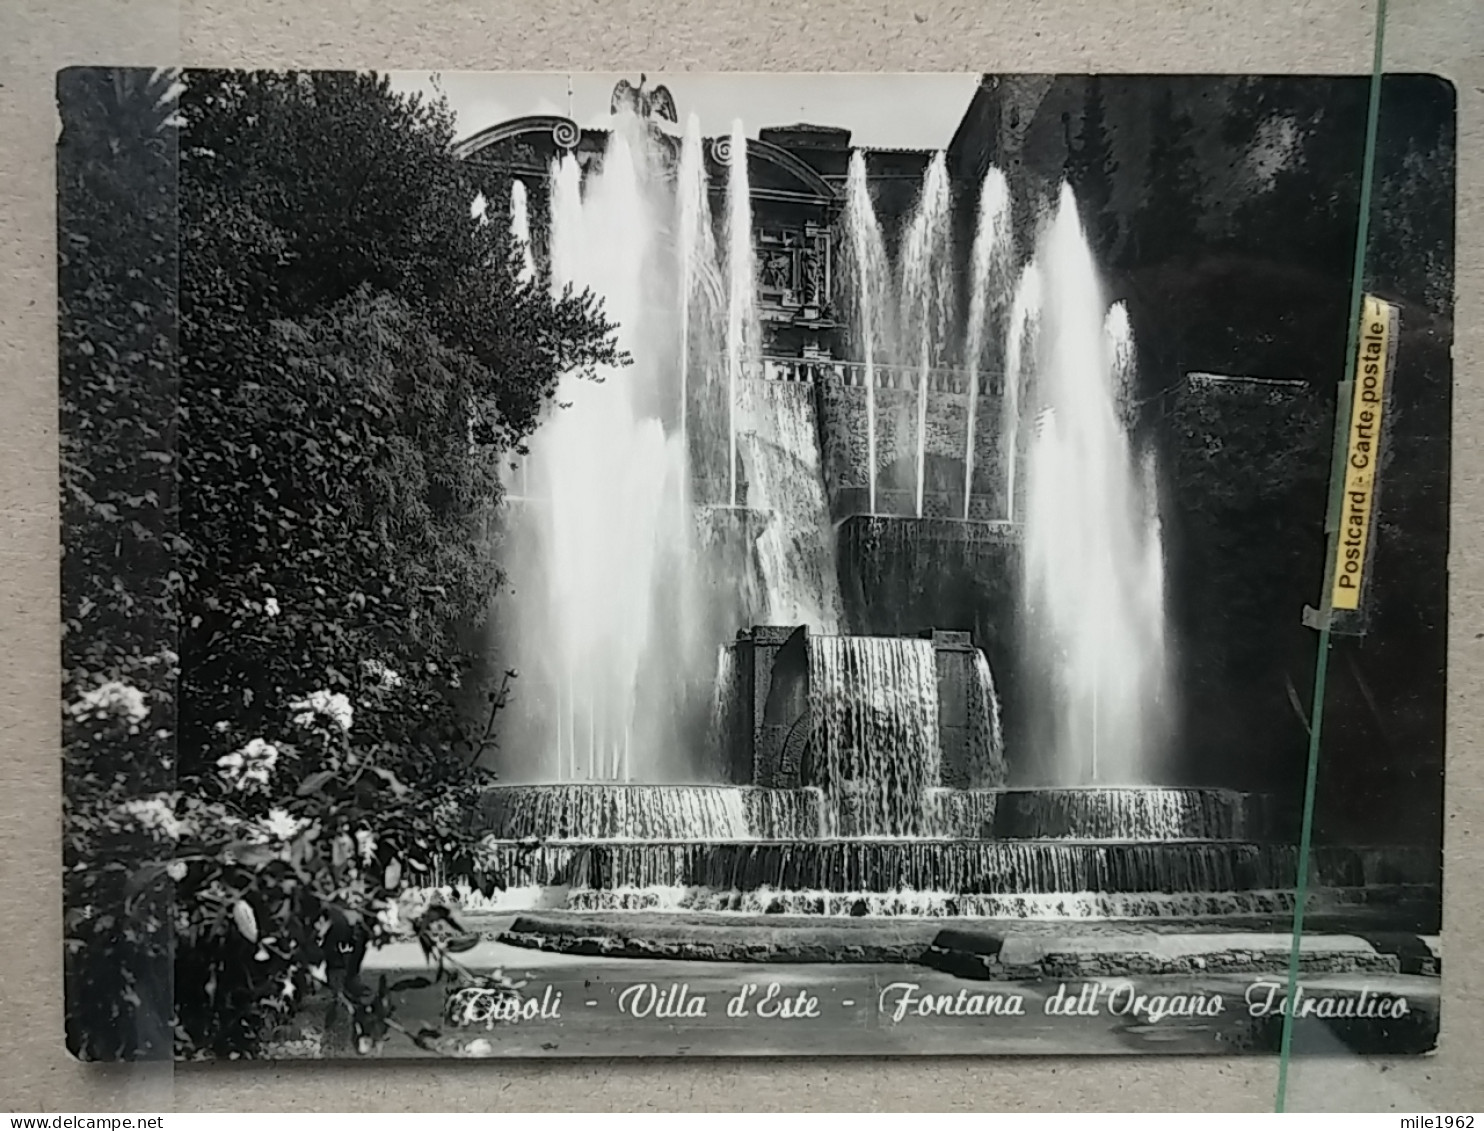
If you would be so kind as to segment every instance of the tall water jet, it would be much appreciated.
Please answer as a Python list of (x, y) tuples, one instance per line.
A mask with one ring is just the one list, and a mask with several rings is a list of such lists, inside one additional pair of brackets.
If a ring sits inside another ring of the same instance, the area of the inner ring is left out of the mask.
[(1028, 651), (1046, 688), (1044, 737), (1056, 760), (1052, 770), (1058, 784), (1107, 783), (1130, 784), (1147, 782), (1161, 755), (1166, 687), (1163, 577), (1157, 504), (1151, 496), (1152, 456), (1136, 454), (1130, 438), (1128, 393), (1133, 350), (1126, 317), (1110, 318), (1070, 186), (1063, 186), (1059, 203), (1037, 250), (1042, 285), (1041, 330), (1035, 337), (1034, 394), (1035, 433), (1030, 442), (1025, 570)]
[(551, 285), (553, 293), (559, 296), (581, 276), (583, 256), (582, 244), (584, 224), (582, 190), (582, 170), (575, 156), (569, 153), (553, 163), (550, 176), (551, 189), (550, 214), (551, 239), (549, 245)]
[(919, 836), (928, 832), (927, 792), (941, 783), (941, 754), (936, 656), (931, 641), (906, 638), (812, 636), (809, 641), (809, 692), (814, 721), (810, 742), (811, 765), (805, 780), (824, 789), (836, 835)]
[(855, 301), (856, 329), (864, 370), (867, 430), (868, 514), (876, 515), (878, 474), (876, 404), (876, 364), (885, 354), (891, 306), (892, 280), (883, 235), (869, 194), (865, 153), (855, 149), (849, 161), (846, 204), (844, 215), (847, 237), (847, 273)]
[(750, 192), (747, 164), (747, 141), (742, 122), (738, 119), (733, 125), (730, 137), (727, 192), (726, 259), (728, 278), (728, 300), (726, 346), (728, 379), (729, 505), (738, 506), (738, 455), (737, 444), (741, 387), (758, 342), (756, 291)]
[(918, 370), (915, 508), (916, 517), (923, 517), (925, 504), (927, 411), (931, 374), (946, 340), (953, 299), (951, 265), (949, 261), (950, 191), (944, 151), (938, 151), (928, 166), (918, 204), (906, 230), (901, 255), (902, 332), (906, 349), (903, 361)]
[(539, 762), (509, 769), (511, 778), (671, 781), (688, 775), (673, 752), (690, 750), (697, 736), (686, 708), (705, 678), (693, 649), (697, 640), (684, 449), (666, 421), (674, 422), (674, 367), (673, 261), (660, 239), (673, 203), (642, 123), (617, 119), (599, 170), (584, 178), (570, 154), (561, 161), (552, 176), (551, 262), (553, 287), (589, 289), (601, 299), (631, 365), (563, 376), (554, 405), (530, 443), (534, 477), (542, 486), (540, 502), (512, 520), (513, 650), (522, 678), (516, 683), (517, 706), (534, 720), (519, 738)]
[[(527, 191), (524, 182), (518, 178), (512, 178), (510, 192), (510, 233), (513, 246), (520, 259), (517, 277), (522, 284), (529, 284), (534, 280), (536, 269), (532, 250)], [(519, 460), (519, 492), (522, 497), (530, 494), (529, 472), (529, 455), (524, 455)]]
[(518, 275), (519, 281), (529, 283), (535, 276), (535, 263), (531, 245), (531, 233), (526, 185), (516, 177), (511, 183), (510, 196), (510, 232), (513, 244), (521, 259)]
[(1005, 353), (1004, 401), (1002, 406), (1001, 441), (1002, 479), (1005, 498), (1005, 516), (1007, 521), (1015, 521), (1017, 507), (1017, 477), (1020, 455), (1022, 411), (1027, 373), (1026, 358), (1028, 353), (1033, 354), (1039, 330), (1042, 299), (1041, 268), (1034, 260), (1024, 268), (1015, 289), (1008, 322)]
[(679, 404), (678, 429), (682, 450), (690, 455), (689, 419), (691, 354), (691, 323), (697, 312), (698, 293), (706, 264), (714, 258), (714, 238), (711, 226), (703, 148), (698, 115), (691, 114), (687, 120), (676, 181), (677, 229), (677, 294), (679, 301)]
[(963, 518), (966, 522), (971, 516), (981, 371), (987, 344), (992, 338), (1006, 300), (1013, 260), (1013, 234), (1011, 223), (1009, 186), (1002, 172), (991, 166), (982, 181), (975, 239), (972, 252), (971, 298), (964, 360), (969, 384), (965, 457)]
[(1134, 384), (1136, 373), (1136, 359), (1132, 331), (1125, 303), (1118, 302), (1109, 307), (1104, 321), (1103, 332), (1111, 370), (1115, 404), (1119, 412), (1119, 419), (1126, 431), (1132, 431), (1136, 423), (1137, 408)]

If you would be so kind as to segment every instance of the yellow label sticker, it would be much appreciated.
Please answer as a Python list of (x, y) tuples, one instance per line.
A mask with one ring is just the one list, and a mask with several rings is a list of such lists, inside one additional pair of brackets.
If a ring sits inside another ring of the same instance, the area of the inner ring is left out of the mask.
[(1357, 364), (1354, 380), (1340, 524), (1332, 591), (1332, 607), (1350, 611), (1359, 607), (1368, 555), (1380, 452), (1380, 440), (1386, 401), (1385, 392), (1394, 313), (1391, 305), (1367, 295), (1363, 305)]

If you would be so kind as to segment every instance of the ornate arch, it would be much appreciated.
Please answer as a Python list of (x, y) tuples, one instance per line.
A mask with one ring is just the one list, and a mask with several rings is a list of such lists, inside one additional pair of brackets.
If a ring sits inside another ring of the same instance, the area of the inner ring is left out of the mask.
[(808, 164), (789, 151), (775, 144), (759, 140), (748, 140), (749, 153), (755, 153), (765, 160), (784, 169), (794, 176), (811, 191), (827, 202), (834, 202), (837, 198), (836, 189)]
[(453, 151), (456, 157), (464, 159), (484, 149), (510, 140), (542, 133), (549, 134), (558, 149), (571, 150), (577, 146), (583, 133), (576, 122), (568, 118), (554, 115), (532, 115), (506, 121), (480, 131), (454, 144)]
[[(759, 158), (788, 172), (823, 203), (835, 203), (839, 197), (836, 189), (808, 164), (789, 151), (773, 143), (749, 138), (746, 143), (748, 155)], [(731, 138), (724, 135), (710, 139), (708, 147), (712, 159), (720, 166), (728, 166), (733, 159)]]

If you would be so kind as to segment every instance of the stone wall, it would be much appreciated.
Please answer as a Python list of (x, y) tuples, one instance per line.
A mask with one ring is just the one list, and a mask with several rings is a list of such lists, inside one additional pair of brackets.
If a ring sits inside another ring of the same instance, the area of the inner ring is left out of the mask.
[[(823, 469), (832, 511), (837, 520), (870, 513), (869, 410), (867, 388), (831, 377), (819, 382), (816, 392), (819, 404)], [(915, 517), (919, 445), (919, 392), (912, 373), (889, 371), (875, 390), (876, 514)], [(930, 381), (924, 432), (924, 517), (962, 518), (970, 396), (952, 380), (936, 377)], [(1001, 400), (997, 393), (982, 390), (977, 402), (970, 517), (978, 521), (1004, 518), (1003, 475), (1000, 458)]]
[(1020, 567), (1018, 531), (1008, 526), (957, 522), (951, 520), (855, 516), (844, 521), (839, 528), (839, 572), (849, 632), (871, 635), (915, 635), (930, 629), (969, 633), (969, 642), (986, 653), (1002, 704), (1011, 780), (1015, 781), (1018, 721), (1024, 714), (1017, 704), (1016, 660), (1019, 628), (1016, 597)]

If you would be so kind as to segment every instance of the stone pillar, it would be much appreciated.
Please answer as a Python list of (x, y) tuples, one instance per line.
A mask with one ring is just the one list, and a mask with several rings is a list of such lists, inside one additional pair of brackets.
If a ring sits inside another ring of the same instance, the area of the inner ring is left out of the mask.
[(932, 641), (934, 647), (938, 686), (939, 726), (941, 757), (940, 785), (953, 788), (964, 788), (969, 785), (974, 754), (971, 744), (979, 738), (971, 726), (970, 713), (974, 675), (974, 647), (967, 631), (923, 630), (921, 637)]
[(740, 740), (733, 756), (733, 764), (745, 770), (745, 779), (752, 784), (768, 787), (785, 784), (776, 781), (778, 756), (798, 715), (808, 711), (807, 645), (808, 629), (803, 626), (757, 626), (739, 632), (736, 645), (740, 706), (738, 726)]

